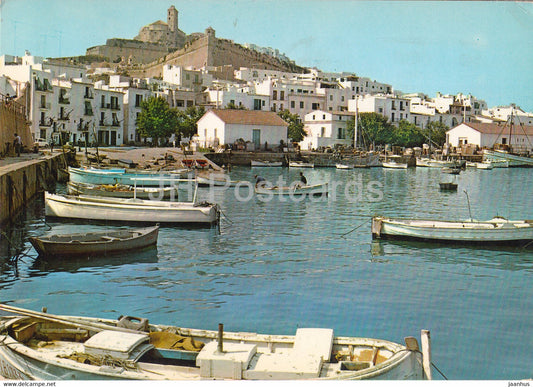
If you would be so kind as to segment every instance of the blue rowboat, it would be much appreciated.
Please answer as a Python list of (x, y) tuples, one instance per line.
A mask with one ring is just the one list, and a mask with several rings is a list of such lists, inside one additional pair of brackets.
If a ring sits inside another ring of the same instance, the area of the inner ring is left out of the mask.
[(164, 173), (144, 172), (139, 171), (134, 173), (126, 172), (126, 169), (112, 169), (76, 168), (68, 167), (70, 181), (75, 183), (92, 184), (118, 184), (144, 186), (158, 186), (169, 185), (174, 179), (179, 180), (186, 171), (182, 170)]

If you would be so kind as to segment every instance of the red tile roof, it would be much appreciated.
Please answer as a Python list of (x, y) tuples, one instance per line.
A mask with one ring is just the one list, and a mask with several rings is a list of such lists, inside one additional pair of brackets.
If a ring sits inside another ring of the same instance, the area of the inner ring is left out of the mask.
[[(503, 123), (463, 123), (466, 125), (482, 133), (487, 134), (500, 134), (509, 135), (510, 131), (510, 125)], [(518, 135), (522, 135), (533, 136), (533, 126), (529, 126), (516, 124), (513, 125), (512, 134)]]
[(286, 122), (274, 112), (266, 111), (256, 111), (232, 109), (214, 109), (209, 111), (212, 112), (216, 115), (223, 121), (228, 124), (258, 125), (273, 126), (288, 126), (288, 123)]

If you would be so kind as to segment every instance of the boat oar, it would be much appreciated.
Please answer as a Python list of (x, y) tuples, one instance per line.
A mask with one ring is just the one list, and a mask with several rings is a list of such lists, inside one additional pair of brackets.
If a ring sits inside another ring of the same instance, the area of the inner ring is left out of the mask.
[(107, 330), (126, 332), (133, 333), (131, 332), (146, 334), (145, 332), (140, 332), (125, 328), (94, 322), (89, 322), (81, 321), (69, 316), (62, 316), (38, 312), (26, 309), (11, 306), (3, 304), (0, 304), (0, 309), (9, 312), (56, 322), (71, 325), (85, 329), (100, 331)]

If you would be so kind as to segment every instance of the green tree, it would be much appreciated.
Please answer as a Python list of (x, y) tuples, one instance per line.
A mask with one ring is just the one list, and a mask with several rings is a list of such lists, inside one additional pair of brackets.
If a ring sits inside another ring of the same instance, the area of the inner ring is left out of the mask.
[(144, 137), (151, 137), (153, 140), (155, 145), (157, 146), (160, 138), (168, 137), (174, 133), (178, 125), (178, 118), (176, 109), (170, 109), (168, 102), (162, 97), (151, 97), (146, 100), (141, 102), (141, 111), (136, 121), (138, 133)]
[(399, 123), (397, 128), (394, 128), (391, 139), (391, 144), (394, 145), (406, 147), (410, 147), (421, 146), (424, 142), (425, 138), (420, 129), (416, 125), (405, 120), (401, 120)]
[(203, 106), (198, 107), (191, 106), (184, 111), (178, 111), (178, 122), (177, 126), (178, 144), (181, 140), (181, 137), (191, 137), (197, 133), (197, 123), (200, 118), (205, 114), (205, 110)]
[(301, 121), (300, 117), (296, 114), (292, 114), (289, 110), (286, 109), (279, 112), (278, 114), (283, 120), (289, 124), (288, 129), (288, 136), (291, 140), (295, 142), (299, 142), (303, 140), (307, 133), (304, 129), (304, 125)]
[(450, 128), (443, 123), (439, 121), (431, 121), (422, 132), (426, 138), (426, 142), (429, 142), (431, 138), (432, 145), (436, 145), (442, 147), (446, 141), (446, 132)]
[(386, 117), (377, 113), (359, 113), (358, 129), (361, 133), (361, 137), (364, 143), (375, 145), (382, 145), (391, 143), (392, 135), (394, 127), (391, 123), (389, 123)]

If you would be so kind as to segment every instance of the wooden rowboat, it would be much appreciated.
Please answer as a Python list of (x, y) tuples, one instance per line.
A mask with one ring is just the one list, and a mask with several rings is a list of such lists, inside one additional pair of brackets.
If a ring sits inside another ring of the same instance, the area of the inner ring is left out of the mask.
[(57, 234), (41, 237), (31, 237), (28, 239), (40, 256), (51, 257), (103, 255), (125, 251), (144, 248), (156, 244), (159, 230), (159, 226), (136, 229), (126, 229), (109, 231), (68, 234)]
[(310, 196), (328, 196), (328, 183), (322, 183), (324, 184), (308, 185), (304, 185), (294, 184), (290, 186), (283, 187), (279, 187), (275, 186), (274, 187), (262, 186), (260, 185), (255, 187), (255, 193), (262, 195), (284, 195), (301, 196), (305, 195)]
[(280, 160), (279, 162), (273, 161), (267, 161), (251, 160), (251, 167), (282, 167), (283, 164)]
[(447, 221), (404, 219), (394, 219), (382, 217), (373, 217), (372, 222), (372, 236), (376, 239), (383, 239), (387, 238), (429, 240), (447, 242), (489, 243), (514, 244), (533, 241), (533, 220), (523, 220), (511, 221), (499, 216), (487, 221)]
[(0, 374), (8, 379), (61, 380), (209, 380), (217, 379), (234, 380), (368, 379), (395, 380), (431, 378), (429, 331), (422, 331), (422, 353), (415, 338), (405, 338), (406, 345), (378, 339), (334, 336), (333, 329), (315, 328), (298, 328), (295, 336), (262, 334), (247, 332), (224, 332), (221, 323), (217, 331), (150, 324), (147, 319), (126, 316), (116, 320), (96, 318), (53, 315), (0, 304), (0, 309), (13, 315), (0, 318)]
[(220, 212), (217, 204), (207, 203), (162, 201), (135, 199), (112, 198), (84, 195), (77, 196), (63, 195), (58, 195), (45, 192), (45, 215), (51, 217), (126, 222), (147, 222), (207, 225), (218, 223)]
[(177, 187), (137, 187), (129, 185), (117, 184), (110, 185), (108, 184), (99, 184), (95, 185), (91, 184), (78, 183), (69, 181), (67, 184), (67, 193), (73, 195), (90, 195), (108, 197), (127, 198), (152, 199), (156, 200), (169, 199), (178, 199), (178, 192)]
[(406, 169), (408, 168), (408, 164), (404, 163), (399, 163), (393, 160), (389, 161), (384, 161), (382, 164), (383, 168), (396, 169)]
[(314, 168), (314, 163), (305, 162), (301, 161), (290, 161), (289, 163), (289, 167), (296, 168)]

